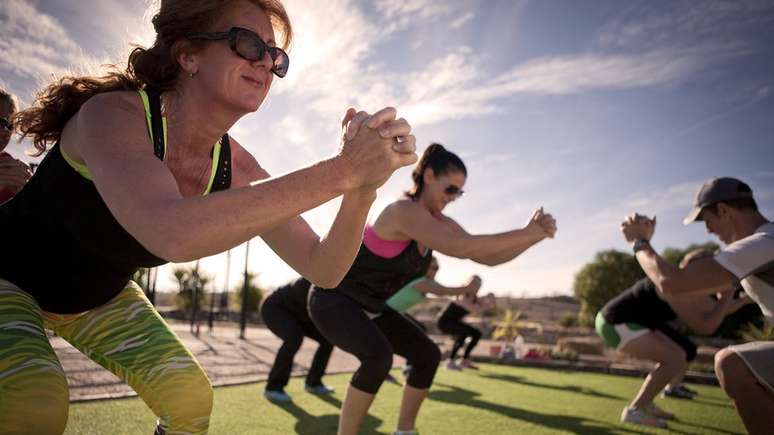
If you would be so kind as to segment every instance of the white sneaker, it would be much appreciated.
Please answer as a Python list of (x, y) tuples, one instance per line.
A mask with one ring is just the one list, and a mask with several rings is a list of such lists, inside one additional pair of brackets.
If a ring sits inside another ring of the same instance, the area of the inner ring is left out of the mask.
[(667, 426), (666, 422), (655, 416), (649, 413), (644, 409), (632, 408), (627, 406), (623, 410), (621, 416), (621, 422), (650, 426), (660, 428), (666, 428)]

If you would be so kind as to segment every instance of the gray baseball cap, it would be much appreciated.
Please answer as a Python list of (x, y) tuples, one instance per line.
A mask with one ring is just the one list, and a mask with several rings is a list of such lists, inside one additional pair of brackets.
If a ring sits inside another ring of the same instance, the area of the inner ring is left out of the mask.
[(712, 178), (704, 182), (698, 191), (695, 198), (693, 208), (683, 221), (685, 225), (701, 220), (700, 215), (703, 208), (719, 202), (737, 199), (748, 198), (753, 198), (752, 190), (747, 184), (737, 179), (729, 177)]

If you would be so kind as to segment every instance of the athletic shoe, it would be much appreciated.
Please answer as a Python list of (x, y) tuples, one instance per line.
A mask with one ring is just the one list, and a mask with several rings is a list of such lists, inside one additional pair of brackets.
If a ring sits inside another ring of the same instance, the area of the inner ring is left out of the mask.
[(662, 393), (662, 397), (671, 397), (681, 399), (693, 399), (696, 394), (693, 394), (681, 385), (671, 388), (665, 388)]
[(331, 394), (335, 391), (333, 388), (326, 386), (322, 384), (313, 386), (305, 383), (305, 391), (310, 393), (317, 394), (322, 394), (324, 395)]
[(264, 390), (264, 397), (272, 402), (279, 403), (286, 403), (292, 400), (288, 394), (283, 391), (271, 390)]
[(412, 429), (414, 430), (402, 431), (397, 430), (392, 434), (395, 435), (419, 435), (419, 433), (416, 429)]
[(633, 408), (627, 406), (623, 410), (620, 418), (621, 422), (644, 425), (661, 428), (666, 428), (667, 426), (666, 422), (653, 415), (652, 415), (643, 409)]
[(480, 369), (477, 366), (472, 363), (470, 359), (464, 359), (466, 358), (462, 359), (458, 365), (462, 368), (467, 369), (471, 369), (476, 370)]
[(455, 363), (454, 360), (450, 359), (449, 359), (444, 367), (448, 370), (460, 371), (463, 369)]
[(651, 403), (643, 407), (644, 410), (653, 415), (661, 419), (667, 420), (671, 420), (675, 417), (673, 413), (669, 412), (658, 407), (653, 403)]
[(684, 384), (679, 384), (679, 388), (680, 386), (681, 388), (695, 396), (698, 396), (699, 394), (698, 392), (685, 386)]

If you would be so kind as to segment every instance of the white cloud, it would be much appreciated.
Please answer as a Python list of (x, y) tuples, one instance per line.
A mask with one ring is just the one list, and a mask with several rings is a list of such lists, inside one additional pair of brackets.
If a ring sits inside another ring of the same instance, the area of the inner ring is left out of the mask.
[(79, 47), (72, 39), (68, 33), (55, 18), (39, 12), (32, 4), (19, 0), (10, 0), (3, 3), (0, 15), (0, 51), (4, 52), (0, 59), (0, 70), (9, 71), (19, 76), (43, 77), (58, 71), (64, 71), (69, 65), (77, 65), (89, 59), (81, 51)]
[(466, 23), (471, 20), (475, 17), (474, 13), (470, 11), (468, 11), (461, 16), (450, 23), (450, 27), (454, 29), (458, 29), (460, 28)]

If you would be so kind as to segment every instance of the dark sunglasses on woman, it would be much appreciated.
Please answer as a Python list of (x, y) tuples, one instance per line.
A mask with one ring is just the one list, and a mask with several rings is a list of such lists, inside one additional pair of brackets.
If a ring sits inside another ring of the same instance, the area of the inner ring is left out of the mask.
[(188, 39), (211, 40), (228, 40), (230, 45), (231, 50), (241, 57), (249, 61), (257, 61), (263, 58), (267, 51), (274, 62), (271, 70), (274, 74), (281, 78), (287, 74), (289, 66), (289, 58), (286, 52), (278, 47), (268, 45), (254, 32), (244, 28), (237, 27), (233, 27), (227, 32), (196, 33), (188, 35)]
[(457, 186), (453, 185), (448, 185), (444, 190), (444, 192), (448, 195), (450, 195), (460, 197), (466, 192)]
[(13, 124), (8, 119), (0, 117), (0, 127), (8, 131), (12, 131), (13, 129)]

